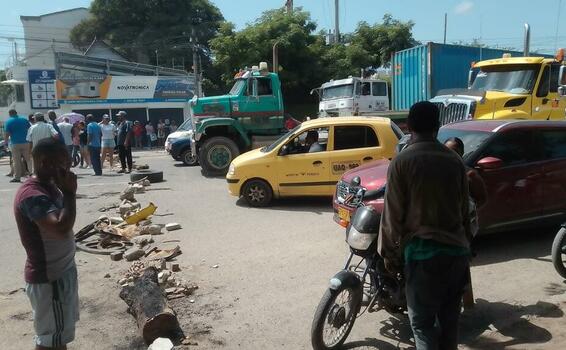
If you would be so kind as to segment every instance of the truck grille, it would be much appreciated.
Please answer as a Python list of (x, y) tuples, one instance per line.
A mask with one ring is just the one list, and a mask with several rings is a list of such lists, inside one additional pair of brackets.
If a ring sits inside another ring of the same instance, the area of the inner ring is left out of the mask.
[(442, 102), (432, 102), (438, 107), (440, 114), (440, 125), (442, 126), (451, 123), (468, 119), (468, 104), (464, 103), (450, 103), (446, 105)]
[[(354, 208), (358, 207), (359, 203), (360, 203), (361, 199), (360, 197), (356, 195), (356, 190), (351, 188), (349, 184), (343, 181), (338, 181), (336, 188), (336, 195), (338, 203)], [(347, 197), (351, 196), (350, 200), (346, 204), (345, 202)]]

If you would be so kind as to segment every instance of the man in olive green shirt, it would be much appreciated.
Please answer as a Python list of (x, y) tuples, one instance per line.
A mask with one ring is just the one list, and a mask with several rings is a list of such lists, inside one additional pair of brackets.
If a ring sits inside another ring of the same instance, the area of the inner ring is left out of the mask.
[(458, 155), (436, 140), (439, 124), (439, 112), (436, 106), (429, 102), (419, 102), (411, 107), (408, 118), (408, 126), (412, 134), (412, 141), (391, 163), (388, 171), (387, 188), (378, 244), (378, 250), (390, 271), (399, 273), (404, 262), (404, 269), (408, 310), (417, 350), (457, 350), (457, 331), (462, 293), (468, 279), (470, 245), (469, 190), (464, 164)]

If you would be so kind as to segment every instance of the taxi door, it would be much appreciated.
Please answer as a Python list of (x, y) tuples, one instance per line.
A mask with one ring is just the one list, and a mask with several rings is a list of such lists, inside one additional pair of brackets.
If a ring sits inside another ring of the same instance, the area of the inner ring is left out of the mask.
[(378, 134), (374, 128), (369, 125), (358, 124), (354, 125), (334, 125), (331, 139), (330, 158), (330, 179), (336, 184), (339, 180), (344, 172), (357, 167), (365, 163), (383, 158), (383, 151), (379, 141)]
[[(320, 196), (333, 194), (335, 182), (329, 180), (330, 168), (328, 145), (328, 128), (315, 128), (306, 130), (282, 146), (276, 159), (276, 167), (279, 192), (281, 196)], [(320, 147), (317, 152), (309, 152), (309, 148), (306, 143), (308, 131), (319, 133), (319, 143)]]
[(543, 67), (540, 80), (532, 99), (532, 115), (533, 119), (546, 120), (561, 120), (565, 119), (565, 115), (564, 111), (566, 107), (566, 99), (561, 99), (558, 93), (558, 80), (560, 67), (560, 63), (552, 63)]

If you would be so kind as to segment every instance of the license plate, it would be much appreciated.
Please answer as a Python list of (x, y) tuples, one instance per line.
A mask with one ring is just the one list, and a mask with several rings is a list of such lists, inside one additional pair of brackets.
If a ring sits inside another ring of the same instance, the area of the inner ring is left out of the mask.
[(350, 221), (350, 212), (347, 210), (343, 208), (338, 208), (338, 216), (340, 219), (345, 221), (348, 222)]

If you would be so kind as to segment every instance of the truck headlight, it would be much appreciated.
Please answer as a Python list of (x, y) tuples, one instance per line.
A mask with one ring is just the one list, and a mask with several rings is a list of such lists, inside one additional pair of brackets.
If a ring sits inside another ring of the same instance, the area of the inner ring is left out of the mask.
[(231, 176), (235, 175), (235, 167), (232, 162), (229, 167), (229, 169), (227, 175)]

